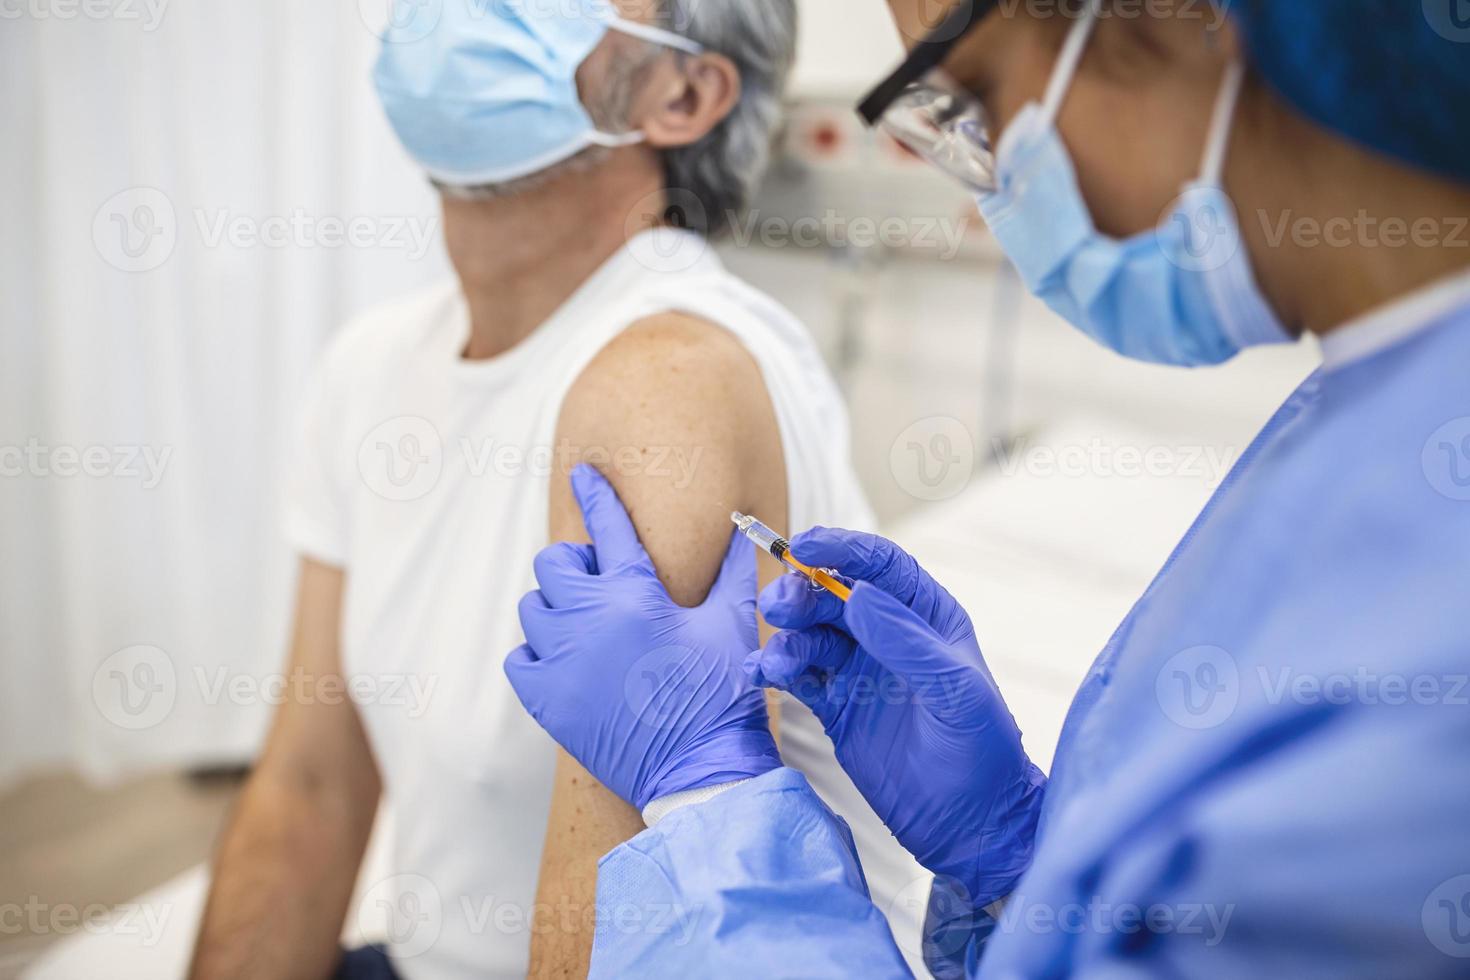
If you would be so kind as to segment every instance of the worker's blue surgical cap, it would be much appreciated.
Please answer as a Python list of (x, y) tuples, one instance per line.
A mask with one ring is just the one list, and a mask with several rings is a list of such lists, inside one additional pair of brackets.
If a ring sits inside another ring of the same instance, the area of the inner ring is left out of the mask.
[(1462, 181), (1470, 181), (1470, 0), (1236, 0), (1226, 3), (1242, 31), (1252, 65), (1281, 96), (1303, 114), (1335, 132), (1401, 160)]

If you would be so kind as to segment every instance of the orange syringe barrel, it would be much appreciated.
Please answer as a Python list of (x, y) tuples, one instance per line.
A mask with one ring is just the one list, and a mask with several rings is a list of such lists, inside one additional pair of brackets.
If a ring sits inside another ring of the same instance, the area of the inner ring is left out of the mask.
[(849, 601), (851, 597), (851, 589), (824, 570), (812, 568), (792, 558), (789, 553), (782, 560), (787, 566), (838, 597), (843, 602)]
[(846, 603), (851, 598), (851, 589), (825, 570), (810, 567), (791, 556), (789, 542), (754, 517), (735, 512), (731, 516), (736, 527), (761, 550), (769, 554), (791, 570), (805, 577), (817, 586), (827, 590)]

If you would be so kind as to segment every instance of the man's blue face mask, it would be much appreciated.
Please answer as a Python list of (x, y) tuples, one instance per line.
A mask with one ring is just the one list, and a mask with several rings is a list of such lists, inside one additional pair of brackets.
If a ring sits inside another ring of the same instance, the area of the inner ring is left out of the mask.
[(693, 54), (703, 53), (700, 45), (676, 34), (621, 19), (608, 0), (443, 0), (443, 4), (397, 0), (373, 77), (387, 115), (404, 146), (433, 179), (448, 185), (465, 186), (503, 183), (538, 173), (591, 146), (626, 146), (643, 140), (641, 132), (610, 134), (598, 131), (580, 99), (576, 76), (578, 68), (611, 29)]
[(1229, 69), (1216, 110), (1201, 177), (1186, 187), (1167, 219), (1156, 229), (1120, 242), (1098, 232), (1079, 186), (1074, 165), (1056, 127), (1056, 119), (1095, 20), (1095, 5), (1068, 38), (1043, 103), (1029, 103), (1008, 126), (994, 154), (995, 190), (980, 196), (980, 208), (997, 240), (1017, 268), (1029, 289), (1066, 319), (1112, 350), (1136, 360), (1175, 365), (1206, 365), (1224, 362), (1246, 347), (1292, 340), (1257, 286), (1231, 201), (1220, 186), (1226, 147), (1244, 77), (1241, 65)]

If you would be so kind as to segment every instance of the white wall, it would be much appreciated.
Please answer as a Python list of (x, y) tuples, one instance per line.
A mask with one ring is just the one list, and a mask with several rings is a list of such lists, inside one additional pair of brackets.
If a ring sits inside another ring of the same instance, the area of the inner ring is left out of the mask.
[(902, 46), (886, 5), (876, 0), (800, 0), (801, 33), (798, 62), (793, 82), (793, 96), (799, 98), (858, 97), (883, 78), (903, 58)]

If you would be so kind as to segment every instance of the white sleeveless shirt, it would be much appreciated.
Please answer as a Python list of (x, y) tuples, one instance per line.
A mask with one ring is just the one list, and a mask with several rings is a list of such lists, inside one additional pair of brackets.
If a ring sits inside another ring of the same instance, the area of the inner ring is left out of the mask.
[[(382, 776), (393, 821), (393, 877), (372, 887), (366, 900), (389, 912), (394, 968), (408, 980), (521, 977), (526, 973), (537, 879), (554, 772), (555, 745), (525, 713), (502, 673), (503, 656), (523, 642), (515, 606), (533, 585), (532, 558), (547, 542), (549, 482), (556, 455), (555, 433), (563, 399), (594, 356), (629, 325), (660, 312), (683, 311), (716, 324), (738, 338), (758, 363), (774, 406), (785, 453), (792, 530), (819, 524), (865, 528), (873, 522), (848, 458), (848, 423), (838, 392), (806, 331), (787, 310), (729, 274), (703, 239), (685, 232), (659, 230), (638, 236), (594, 274), (550, 319), (518, 347), (490, 361), (468, 362), (460, 356), (469, 335), (468, 309), (455, 282), (373, 312), (344, 330), (332, 344), (310, 397), (287, 499), (287, 535), (299, 552), (347, 571), (341, 637), (345, 671)], [(839, 768), (817, 720), (789, 698), (783, 706), (783, 754), (852, 825), (872, 891), (914, 963), (925, 888), (922, 871), (888, 834)], [(661, 463), (675, 473), (694, 462), (671, 456)]]

